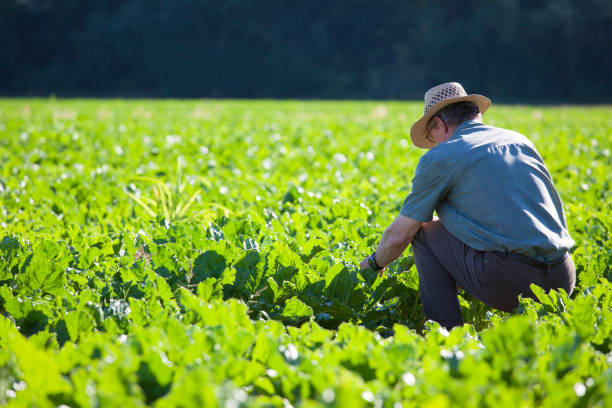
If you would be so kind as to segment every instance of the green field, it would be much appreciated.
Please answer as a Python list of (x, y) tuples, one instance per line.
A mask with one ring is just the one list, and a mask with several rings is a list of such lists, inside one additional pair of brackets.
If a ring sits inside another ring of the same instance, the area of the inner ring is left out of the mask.
[(538, 291), (539, 303), (524, 299), (515, 315), (494, 311), (463, 293), (461, 299), (465, 325), (449, 332), (424, 319), (419, 300), (418, 277), (409, 248), (381, 279), (372, 271), (359, 272), (357, 265), (375, 247), (385, 227), (397, 216), (422, 150), (411, 145), (408, 129), (422, 113), (422, 103), (360, 102), (0, 100), (0, 406), (122, 406), (249, 407), (253, 406), (418, 407), (612, 407), (612, 108), (491, 106), (484, 119), (486, 123), (519, 131), (534, 141), (549, 168), (564, 204), (570, 232), (577, 245), (572, 251), (578, 277), (574, 294)]

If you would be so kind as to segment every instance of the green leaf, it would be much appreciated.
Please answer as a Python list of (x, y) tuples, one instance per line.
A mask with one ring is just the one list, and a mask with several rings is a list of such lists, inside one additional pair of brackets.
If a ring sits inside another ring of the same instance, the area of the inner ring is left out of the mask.
[(28, 300), (24, 300), (20, 299), (12, 294), (12, 292), (8, 286), (0, 286), (0, 304), (5, 311), (11, 316), (15, 319), (20, 319), (25, 317), (33, 308), (32, 302)]
[(60, 295), (64, 293), (67, 281), (65, 269), (70, 261), (71, 257), (64, 248), (55, 242), (47, 241), (43, 241), (34, 251), (32, 255), (28, 258), (22, 267), (22, 271), (18, 277), (18, 285), (22, 292), (31, 292), (37, 290), (47, 294)]
[(288, 322), (295, 323), (307, 320), (313, 313), (313, 309), (295, 297), (287, 300), (281, 314), (283, 321)]
[(221, 300), (223, 292), (222, 291), (222, 286), (220, 281), (213, 278), (209, 278), (204, 281), (197, 284), (197, 294), (199, 298), (207, 302), (215, 300)]
[(249, 297), (256, 291), (260, 284), (263, 276), (264, 263), (258, 251), (248, 250), (242, 258), (237, 261), (234, 265), (236, 271), (236, 275), (234, 284), (234, 288), (245, 297)]
[(124, 283), (132, 282), (133, 283), (141, 282), (147, 275), (147, 269), (151, 269), (148, 266), (148, 262), (145, 258), (134, 262), (128, 267), (122, 267), (120, 270), (121, 278)]
[[(62, 374), (60, 367), (55, 355), (40, 349), (34, 344), (17, 332), (10, 320), (0, 315), (0, 349), (9, 350), (14, 354), (22, 378), (27, 385), (25, 392), (32, 396), (44, 397), (49, 394), (66, 392), (67, 393), (71, 392), (71, 387)], [(44, 366), (44, 370), (40, 368)]]
[(0, 281), (11, 279), (13, 269), (18, 265), (19, 259), (18, 254), (20, 247), (18, 239), (14, 236), (10, 235), (5, 235), (0, 243)]
[(369, 267), (368, 268), (360, 269), (359, 273), (361, 275), (368, 286), (371, 287), (379, 276), (379, 271), (376, 271)]
[(193, 274), (192, 283), (202, 282), (208, 278), (220, 278), (227, 265), (225, 257), (221, 254), (214, 250), (208, 250), (198, 256), (193, 263)]
[(544, 310), (548, 312), (553, 312), (557, 311), (557, 306), (551, 297), (551, 296), (546, 293), (544, 289), (534, 284), (530, 284), (530, 288), (539, 301), (544, 307)]
[[(350, 273), (346, 267), (342, 265), (335, 265), (330, 270), (326, 279), (329, 283), (326, 288), (326, 293), (329, 299), (339, 300), (342, 303), (348, 303), (353, 285), (353, 279)], [(335, 275), (331, 281), (329, 281), (329, 275), (333, 274), (334, 270), (338, 270), (339, 266), (341, 270)]]
[(148, 404), (167, 394), (170, 389), (171, 382), (174, 372), (173, 365), (163, 351), (153, 350), (150, 349), (145, 352), (145, 355), (139, 366), (137, 373), (138, 377), (138, 383), (145, 395)]
[(71, 340), (76, 342), (82, 334), (92, 331), (95, 326), (95, 323), (92, 317), (88, 313), (83, 310), (76, 310), (67, 313), (64, 317), (68, 334)]
[(213, 374), (210, 372), (210, 368), (205, 365), (198, 365), (181, 370), (179, 377), (175, 381), (169, 393), (156, 401), (156, 406), (165, 407), (163, 406), (204, 407), (214, 407), (219, 406), (218, 400), (215, 393), (214, 380)]

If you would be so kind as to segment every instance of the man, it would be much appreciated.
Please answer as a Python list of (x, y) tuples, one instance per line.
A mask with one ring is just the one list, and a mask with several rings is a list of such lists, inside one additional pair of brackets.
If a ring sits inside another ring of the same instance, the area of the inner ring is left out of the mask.
[[(416, 168), (411, 192), (405, 199), (399, 216), (385, 231), (375, 252), (359, 264), (361, 268), (371, 267), (380, 271), (400, 256), (411, 242), (418, 274), (421, 300), (425, 315), (448, 329), (463, 323), (457, 296), (457, 285), (461, 286), (467, 293), (496, 309), (511, 312), (518, 306), (518, 295), (535, 297), (529, 287), (533, 283), (547, 290), (561, 288), (571, 294), (575, 283), (575, 269), (568, 251), (574, 243), (568, 232), (562, 204), (548, 171), (532, 142), (519, 133), (484, 125), (480, 120), (492, 101), (481, 95), (468, 95), (459, 83), (445, 83), (429, 90), (425, 95), (425, 114), (411, 127), (411, 139), (416, 146), (430, 150), (422, 156)], [(439, 219), (432, 218), (435, 209)]]

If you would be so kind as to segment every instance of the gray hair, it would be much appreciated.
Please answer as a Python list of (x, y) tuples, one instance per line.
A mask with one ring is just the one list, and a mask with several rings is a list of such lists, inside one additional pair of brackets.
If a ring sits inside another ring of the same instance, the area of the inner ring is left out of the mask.
[(457, 126), (467, 120), (470, 120), (480, 116), (480, 112), (479, 107), (472, 102), (466, 101), (462, 101), (447, 106), (438, 111), (430, 120), (430, 124), (436, 116), (440, 117), (448, 126)]

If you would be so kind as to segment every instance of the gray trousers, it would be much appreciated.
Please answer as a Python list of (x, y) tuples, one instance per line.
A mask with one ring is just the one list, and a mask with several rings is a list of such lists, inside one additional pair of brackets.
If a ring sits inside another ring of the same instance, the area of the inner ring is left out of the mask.
[(478, 251), (468, 246), (448, 232), (439, 220), (424, 223), (412, 242), (412, 247), (416, 266), (418, 271), (421, 302), (427, 318), (436, 321), (448, 329), (462, 324), (462, 317), (457, 295), (457, 283), (470, 295), (491, 307), (502, 311), (511, 312), (517, 307), (519, 294), (536, 299), (529, 286), (532, 282), (546, 290), (562, 288), (569, 294), (573, 291), (575, 283), (575, 268), (570, 255), (566, 254), (561, 262), (555, 266), (545, 265), (525, 255)]

